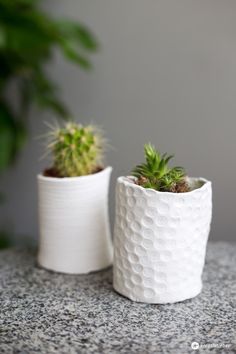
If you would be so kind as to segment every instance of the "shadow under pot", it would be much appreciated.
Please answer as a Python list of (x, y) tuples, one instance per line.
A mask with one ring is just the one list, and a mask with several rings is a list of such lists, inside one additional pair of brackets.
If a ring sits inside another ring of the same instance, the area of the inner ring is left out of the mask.
[(202, 282), (201, 278), (205, 260), (206, 247), (209, 233), (212, 213), (212, 193), (211, 182), (201, 178), (187, 178), (192, 191), (184, 193), (161, 192), (150, 189), (146, 189), (134, 183), (133, 177), (121, 177), (117, 179), (116, 194), (116, 216), (114, 234), (114, 259), (113, 282), (114, 289), (119, 293), (134, 301), (160, 304), (177, 302), (192, 298), (199, 294), (202, 288)]
[(85, 176), (60, 178), (46, 177), (38, 174), (39, 212), (40, 236), (38, 259), (39, 265), (50, 270), (65, 273), (81, 274), (99, 270), (112, 265), (112, 247), (108, 211), (108, 194), (110, 177), (112, 168), (108, 167), (97, 173)]

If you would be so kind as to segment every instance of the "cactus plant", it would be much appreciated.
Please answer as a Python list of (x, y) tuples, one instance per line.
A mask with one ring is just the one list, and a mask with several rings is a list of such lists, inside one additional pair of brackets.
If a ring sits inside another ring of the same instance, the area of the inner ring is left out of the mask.
[(49, 134), (49, 142), (47, 146), (53, 157), (53, 168), (49, 170), (47, 174), (60, 177), (71, 177), (88, 175), (98, 171), (101, 166), (103, 158), (104, 140), (100, 131), (93, 125), (84, 126), (72, 121), (67, 123), (62, 127), (52, 128)]
[(156, 150), (154, 146), (149, 143), (144, 145), (144, 149), (146, 162), (139, 165), (134, 168), (131, 174), (137, 178), (135, 183), (145, 188), (149, 188), (154, 189), (160, 191), (173, 192), (177, 193), (190, 191), (190, 189), (186, 180), (186, 174), (183, 168), (178, 166), (171, 168), (168, 166), (168, 162), (173, 158), (173, 155), (161, 154)]

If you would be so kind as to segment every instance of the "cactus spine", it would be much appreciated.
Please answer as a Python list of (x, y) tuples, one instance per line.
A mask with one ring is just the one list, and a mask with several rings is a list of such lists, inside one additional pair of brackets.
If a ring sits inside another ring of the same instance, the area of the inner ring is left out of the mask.
[(104, 141), (101, 134), (94, 125), (84, 126), (74, 122), (67, 122), (64, 127), (55, 129), (50, 132), (50, 141), (48, 147), (52, 154), (54, 163), (53, 166), (61, 177), (71, 177), (87, 175), (94, 173), (99, 166), (101, 166), (103, 158), (103, 153)]

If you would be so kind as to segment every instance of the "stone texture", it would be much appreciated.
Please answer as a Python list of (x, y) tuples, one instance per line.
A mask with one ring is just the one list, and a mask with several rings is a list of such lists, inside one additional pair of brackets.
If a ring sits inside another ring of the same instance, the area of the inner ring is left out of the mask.
[(179, 303), (163, 305), (156, 305), (133, 302), (115, 292), (112, 287), (112, 273), (111, 269), (86, 275), (65, 275), (55, 273), (36, 267), (36, 254), (30, 251), (10, 250), (0, 252), (0, 354), (6, 354), (20, 353), (25, 354), (47, 353), (68, 354), (88, 354), (92, 353), (113, 354), (152, 354), (170, 354), (195, 353), (191, 349), (191, 343), (195, 341), (205, 348), (199, 352), (206, 354), (214, 353), (225, 354), (235, 353), (236, 349), (235, 311), (236, 297), (236, 244), (210, 243), (207, 250), (206, 265), (203, 274), (203, 292), (196, 298)]
[[(211, 183), (207, 181), (199, 188), (187, 193), (173, 193), (159, 192), (149, 189), (145, 189), (133, 183), (132, 178), (120, 177), (117, 182), (116, 193), (116, 215), (114, 235), (114, 287), (118, 292), (134, 301), (153, 303), (165, 303), (181, 301), (197, 295), (201, 291), (202, 285), (201, 276), (204, 264), (206, 245), (210, 228), (212, 208), (212, 202)], [(190, 179), (192, 184), (197, 183), (198, 179)]]

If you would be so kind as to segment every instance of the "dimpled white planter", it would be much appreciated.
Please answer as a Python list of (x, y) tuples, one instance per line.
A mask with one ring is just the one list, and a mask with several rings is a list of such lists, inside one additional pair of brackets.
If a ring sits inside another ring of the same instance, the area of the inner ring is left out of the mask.
[(189, 182), (192, 188), (199, 187), (186, 193), (178, 193), (160, 192), (150, 189), (145, 189), (133, 183), (132, 177), (120, 177), (117, 182), (116, 193), (116, 216), (114, 236), (114, 255), (113, 286), (116, 291), (134, 301), (159, 304), (176, 302), (191, 298), (199, 294), (202, 288), (202, 282), (201, 277), (204, 265), (206, 248), (210, 227), (212, 211), (212, 194), (211, 183), (202, 178), (189, 178)]
[(66, 273), (75, 273), (79, 274), (99, 270), (112, 264), (112, 246), (108, 213), (108, 193), (110, 176), (112, 169), (110, 166), (100, 172), (87, 176), (63, 178), (55, 178), (38, 175), (39, 203), (40, 238), (38, 258), (38, 263), (45, 268), (56, 271)]

